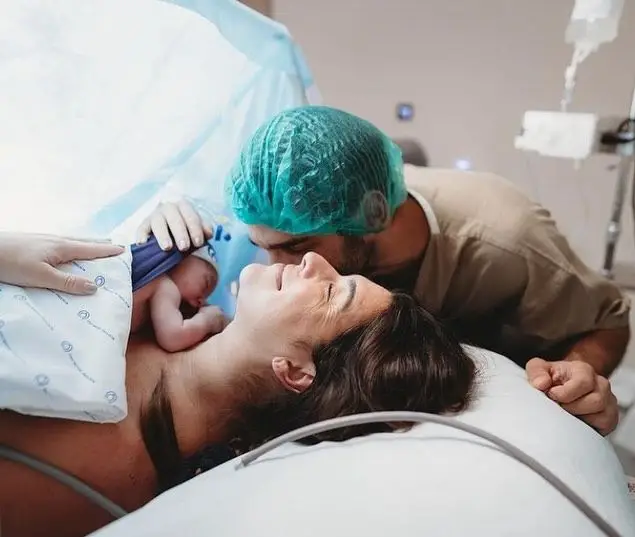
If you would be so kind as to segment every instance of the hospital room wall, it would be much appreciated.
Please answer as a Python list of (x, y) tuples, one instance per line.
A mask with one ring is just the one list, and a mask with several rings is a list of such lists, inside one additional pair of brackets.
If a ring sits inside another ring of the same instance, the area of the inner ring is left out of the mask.
[[(571, 161), (545, 158), (515, 150), (512, 142), (519, 131), (523, 113), (529, 109), (557, 110), (561, 96), (565, 70), (573, 49), (563, 41), (574, 0), (451, 0), (273, 0), (273, 16), (288, 27), (305, 53), (325, 102), (367, 117), (394, 137), (414, 137), (422, 142), (434, 167), (452, 167), (458, 159), (468, 159), (475, 169), (495, 172), (510, 179), (550, 209), (580, 256), (594, 268), (601, 265), (607, 223), (610, 213), (616, 177), (614, 156), (594, 156), (575, 171)], [(627, 115), (635, 76), (635, 2), (627, 2), (616, 41), (603, 46), (580, 67), (577, 86), (571, 110)], [(624, 230), (618, 249), (618, 260), (635, 263), (635, 249), (632, 217), (628, 206), (623, 219)], [(414, 120), (405, 124), (396, 120), (395, 107), (398, 102), (413, 102), (415, 109)], [(628, 360), (635, 366), (635, 344)]]
[(241, 2), (258, 11), (266, 15), (270, 15), (272, 6), (271, 7), (272, 0), (241, 0)]

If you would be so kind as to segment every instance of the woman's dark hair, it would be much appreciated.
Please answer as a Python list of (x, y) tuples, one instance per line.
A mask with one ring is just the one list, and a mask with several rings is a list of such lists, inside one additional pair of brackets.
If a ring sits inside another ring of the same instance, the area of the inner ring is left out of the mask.
[[(291, 430), (326, 419), (355, 414), (379, 411), (415, 411), (439, 414), (459, 411), (465, 408), (470, 401), (476, 373), (475, 364), (448, 330), (410, 296), (396, 292), (389, 307), (374, 318), (343, 333), (330, 342), (318, 346), (313, 352), (316, 374), (311, 386), (300, 394), (287, 393), (263, 406), (246, 410), (236, 446), (241, 452)], [(397, 424), (376, 423), (333, 430), (305, 440), (305, 444), (328, 440), (341, 441), (355, 436), (396, 429)]]

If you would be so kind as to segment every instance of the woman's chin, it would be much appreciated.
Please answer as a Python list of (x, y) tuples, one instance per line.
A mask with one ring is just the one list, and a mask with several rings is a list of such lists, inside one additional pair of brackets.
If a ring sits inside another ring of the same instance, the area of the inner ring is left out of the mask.
[(260, 264), (249, 264), (241, 270), (238, 281), (239, 285), (239, 289), (245, 285), (249, 285), (249, 283), (255, 281), (263, 273), (267, 266)]

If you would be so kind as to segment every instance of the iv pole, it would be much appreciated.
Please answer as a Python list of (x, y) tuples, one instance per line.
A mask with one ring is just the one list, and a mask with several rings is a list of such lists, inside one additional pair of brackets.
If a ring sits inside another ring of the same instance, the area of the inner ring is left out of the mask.
[(632, 169), (634, 160), (635, 138), (635, 88), (634, 86), (629, 114), (628, 118), (621, 125), (617, 132), (611, 133), (604, 133), (602, 141), (605, 146), (614, 146), (616, 154), (620, 156), (618, 167), (618, 179), (616, 185), (611, 216), (607, 229), (603, 267), (602, 274), (609, 279), (614, 279), (614, 261), (617, 244), (621, 233), (621, 219), (630, 178), (631, 184), (631, 210), (635, 221), (635, 173)]

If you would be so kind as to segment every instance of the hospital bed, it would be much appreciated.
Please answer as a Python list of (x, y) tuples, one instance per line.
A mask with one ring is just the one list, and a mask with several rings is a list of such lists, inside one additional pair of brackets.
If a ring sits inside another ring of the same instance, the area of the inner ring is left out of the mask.
[[(489, 442), (468, 433), (429, 422), (402, 433), (378, 434), (341, 443), (325, 443), (310, 447), (292, 443), (282, 444), (243, 467), (233, 460), (163, 494), (142, 509), (93, 534), (97, 537), (149, 536), (157, 537), (174, 535), (240, 537), (248, 535), (295, 535), (305, 537), (360, 535), (368, 537), (438, 535), (446, 537), (480, 535), (491, 537), (551, 535), (562, 537), (591, 537), (604, 535), (572, 502), (542, 477)], [(512, 444), (544, 466), (625, 537), (635, 535), (635, 505), (629, 497), (624, 473), (608, 441), (527, 384), (524, 371), (507, 359), (493, 353), (470, 348), (479, 368), (478, 390), (472, 406), (457, 418), (460, 423), (481, 428)]]
[[(405, 537), (419, 535), (486, 535), (490, 537), (547, 535), (624, 537), (635, 534), (635, 504), (629, 495), (627, 480), (608, 441), (529, 385), (522, 369), (505, 358), (488, 351), (467, 347), (478, 368), (477, 390), (469, 409), (456, 416), (439, 416), (408, 412), (372, 413), (329, 420), (291, 432), (207, 472), (167, 492), (130, 515), (97, 492), (53, 468), (0, 446), (0, 454), (58, 479), (120, 519), (92, 535), (99, 537), (175, 535), (179, 532), (192, 537), (215, 534), (231, 537), (264, 533), (312, 537), (346, 535), (384, 536), (394, 531)], [(292, 441), (338, 426), (374, 420), (424, 422), (409, 430), (358, 438), (340, 443), (324, 443), (309, 447)]]

